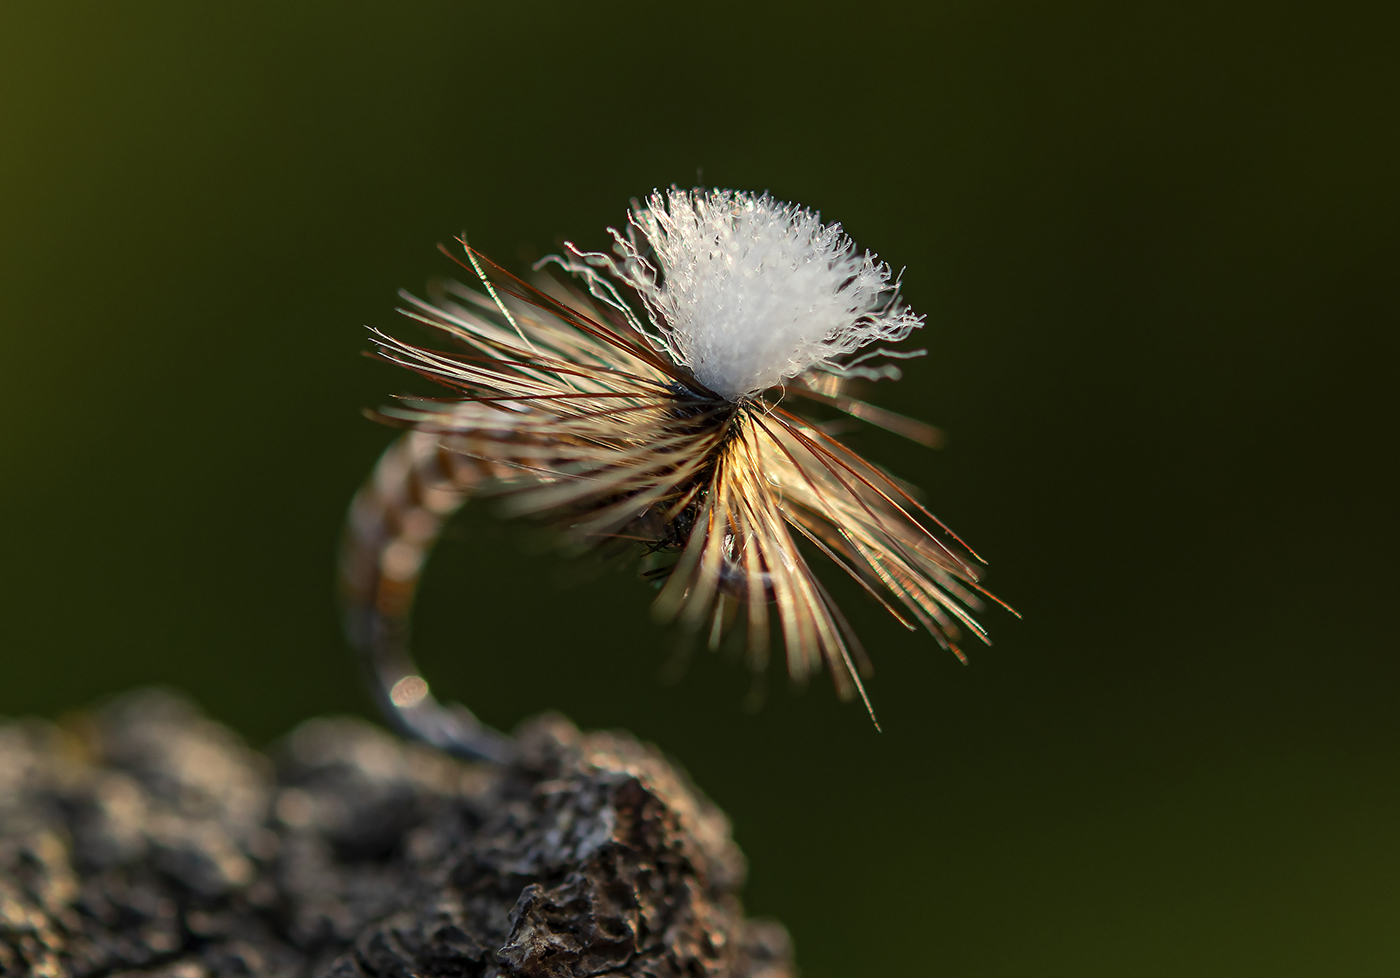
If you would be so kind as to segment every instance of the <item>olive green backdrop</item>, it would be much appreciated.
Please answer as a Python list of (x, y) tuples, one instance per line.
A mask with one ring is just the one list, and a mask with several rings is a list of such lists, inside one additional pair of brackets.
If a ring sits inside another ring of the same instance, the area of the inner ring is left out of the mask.
[(858, 447), (927, 488), (935, 510), (991, 560), (990, 585), (1026, 615), (987, 614), (997, 645), (963, 667), (847, 588), (838, 593), (878, 664), (872, 687), (884, 734), (821, 681), (798, 694), (775, 671), (764, 710), (745, 713), (746, 671), (702, 652), (677, 683), (661, 681), (669, 639), (647, 619), (648, 589), (625, 574), (570, 571), (482, 509), (464, 517), (430, 564), (419, 620), (419, 649), (435, 685), (501, 726), (551, 706), (590, 726), (623, 726), (666, 747), (729, 812), (752, 863), (748, 905), (790, 925), (805, 975), (1387, 976), (1400, 972), (1400, 680), (1394, 617), (1397, 244), (1396, 7), (1231, 2), (1000, 2), (907, 4), (5, 4), (0, 15), (0, 712), (54, 714), (140, 683), (174, 684), (260, 744), (314, 713), (367, 710), (336, 627), (332, 557), (346, 501), (391, 435), (359, 416), (407, 381), (363, 357), (365, 325), (395, 328), (395, 290), (454, 270), (433, 248), (459, 232), (515, 268), (567, 238), (598, 247), (632, 196), (675, 182), (768, 190), (815, 207), (900, 268), (930, 351), (878, 399), (950, 432), (939, 453), (867, 433)]

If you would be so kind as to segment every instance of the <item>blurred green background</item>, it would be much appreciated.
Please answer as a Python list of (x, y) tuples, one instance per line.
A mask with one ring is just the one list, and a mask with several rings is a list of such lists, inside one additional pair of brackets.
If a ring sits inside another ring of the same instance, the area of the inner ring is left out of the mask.
[(419, 610), (418, 650), (437, 687), (501, 726), (550, 706), (589, 726), (624, 726), (665, 746), (730, 813), (751, 863), (750, 910), (786, 921), (807, 975), (1392, 975), (1400, 972), (1400, 680), (1394, 612), (1397, 245), (1396, 6), (1243, 2), (1001, 2), (919, 4), (9, 3), (0, 8), (0, 644), (0, 714), (53, 714), (140, 683), (174, 684), (260, 744), (314, 713), (368, 710), (336, 626), (331, 560), (345, 504), (391, 434), (358, 415), (407, 381), (363, 357), (365, 324), (396, 329), (394, 291), (454, 270), (433, 248), (459, 232), (516, 269), (565, 237), (596, 247), (632, 197), (676, 181), (763, 190), (815, 207), (900, 268), (930, 351), (878, 399), (950, 432), (936, 454), (870, 433), (857, 446), (928, 489), (935, 510), (991, 560), (990, 585), (1026, 615), (987, 614), (997, 645), (963, 667), (847, 589), (838, 593), (878, 664), (872, 687), (884, 734), (822, 681), (797, 694), (775, 673), (761, 713), (741, 708), (751, 680), (741, 667), (700, 653), (678, 684), (659, 680), (669, 639), (647, 619), (648, 590), (623, 574), (580, 583), (479, 507), (434, 555)]

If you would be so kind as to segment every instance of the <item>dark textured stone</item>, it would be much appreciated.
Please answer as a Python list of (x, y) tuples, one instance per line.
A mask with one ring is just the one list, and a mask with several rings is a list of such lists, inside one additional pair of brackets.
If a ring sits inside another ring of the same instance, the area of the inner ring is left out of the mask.
[(59, 726), (30, 720), (0, 725), (0, 975), (45, 978), (284, 976), (363, 978), (654, 976), (658, 978), (789, 978), (794, 974), (786, 932), (778, 924), (745, 920), (738, 897), (745, 869), (724, 817), (661, 754), (620, 733), (582, 734), (560, 717), (544, 717), (520, 730), (521, 760), (510, 768), (463, 764), (353, 719), (314, 719), (295, 730), (267, 760), (171, 693), (138, 692)]

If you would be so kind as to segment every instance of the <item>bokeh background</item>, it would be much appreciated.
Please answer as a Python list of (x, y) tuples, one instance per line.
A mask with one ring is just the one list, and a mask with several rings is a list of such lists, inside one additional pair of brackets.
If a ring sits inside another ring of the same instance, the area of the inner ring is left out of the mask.
[(632, 196), (675, 182), (761, 189), (817, 207), (905, 273), (929, 353), (878, 398), (950, 433), (938, 453), (865, 433), (855, 443), (926, 489), (938, 513), (991, 560), (989, 583), (1026, 616), (986, 615), (997, 643), (963, 667), (847, 589), (843, 602), (878, 663), (872, 687), (884, 734), (822, 681), (795, 693), (775, 671), (761, 712), (744, 711), (750, 679), (741, 666), (699, 653), (678, 683), (662, 681), (670, 640), (647, 619), (648, 589), (625, 574), (576, 574), (480, 507), (464, 516), (431, 562), (418, 619), (418, 651), (437, 687), (503, 727), (548, 706), (588, 726), (626, 727), (666, 748), (730, 814), (751, 862), (750, 910), (786, 921), (807, 975), (1392, 975), (1400, 971), (1400, 681), (1394, 609), (1397, 248), (1397, 8), (1250, 1), (582, 4), (340, 3), (5, 3), (0, 25), (0, 713), (53, 715), (141, 683), (173, 684), (261, 745), (312, 714), (368, 711), (336, 626), (331, 561), (346, 501), (391, 435), (358, 414), (408, 382), (362, 356), (365, 325), (395, 328), (395, 291), (454, 271), (434, 247), (466, 228), (477, 245), (517, 269), (565, 237), (598, 247)]

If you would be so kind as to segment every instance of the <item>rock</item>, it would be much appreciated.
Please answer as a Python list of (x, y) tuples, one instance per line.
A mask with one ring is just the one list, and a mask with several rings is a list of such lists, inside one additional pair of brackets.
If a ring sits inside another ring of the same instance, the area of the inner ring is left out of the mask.
[(522, 758), (509, 768), (464, 764), (355, 719), (315, 719), (300, 726), (266, 759), (174, 694), (143, 690), (60, 726), (34, 721), (0, 724), (0, 977), (218, 978), (244, 975), (330, 978), (654, 976), (658, 978), (792, 978), (788, 936), (779, 924), (746, 920), (739, 899), (745, 868), (724, 815), (657, 751), (619, 733), (581, 733), (560, 716), (536, 719), (517, 732)]

